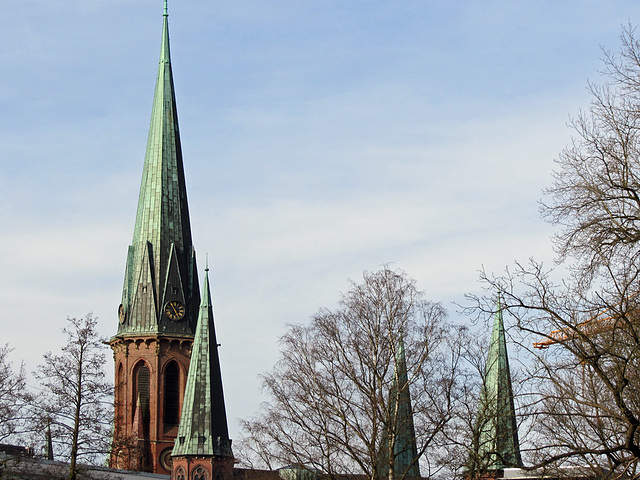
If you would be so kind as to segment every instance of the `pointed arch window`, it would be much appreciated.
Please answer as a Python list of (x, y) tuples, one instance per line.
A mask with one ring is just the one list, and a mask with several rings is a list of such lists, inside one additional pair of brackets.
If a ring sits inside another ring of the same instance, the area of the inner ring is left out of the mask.
[(115, 396), (116, 410), (116, 422), (119, 426), (123, 424), (124, 416), (124, 406), (126, 399), (126, 388), (124, 370), (122, 363), (119, 363), (117, 371), (115, 391), (116, 397)]
[(180, 407), (180, 372), (178, 364), (174, 361), (172, 361), (165, 367), (164, 384), (164, 407), (163, 420), (165, 425), (168, 426), (178, 425), (179, 421)]
[(145, 426), (149, 426), (149, 410), (150, 388), (150, 370), (145, 362), (141, 361), (136, 366), (134, 372), (134, 380), (135, 378), (133, 402), (137, 409), (137, 405), (138, 397), (140, 400), (141, 418)]

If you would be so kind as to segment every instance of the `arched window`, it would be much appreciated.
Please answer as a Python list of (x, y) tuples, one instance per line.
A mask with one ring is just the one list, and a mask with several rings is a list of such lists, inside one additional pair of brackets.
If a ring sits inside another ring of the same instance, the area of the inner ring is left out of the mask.
[(134, 370), (134, 376), (135, 380), (133, 401), (137, 408), (138, 397), (140, 399), (141, 415), (142, 422), (145, 426), (149, 426), (149, 409), (150, 387), (150, 371), (145, 362), (140, 361)]
[(192, 479), (195, 480), (209, 480), (209, 474), (208, 469), (202, 466), (197, 466), (192, 473)]
[(123, 424), (124, 420), (124, 406), (126, 399), (126, 388), (124, 372), (124, 368), (121, 362), (117, 370), (115, 392), (116, 413), (117, 427)]
[(163, 421), (166, 426), (178, 425), (179, 421), (180, 384), (180, 371), (176, 361), (172, 361), (165, 367), (164, 384), (164, 410)]

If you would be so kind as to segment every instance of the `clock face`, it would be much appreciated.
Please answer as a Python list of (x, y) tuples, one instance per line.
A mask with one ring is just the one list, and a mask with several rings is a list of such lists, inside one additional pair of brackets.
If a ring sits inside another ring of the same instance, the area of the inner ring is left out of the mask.
[(182, 319), (185, 315), (185, 309), (184, 305), (180, 302), (176, 300), (173, 300), (166, 303), (164, 310), (165, 315), (170, 319), (174, 321), (178, 321)]
[(118, 315), (120, 323), (124, 323), (126, 318), (126, 311), (124, 305), (120, 304), (118, 308)]

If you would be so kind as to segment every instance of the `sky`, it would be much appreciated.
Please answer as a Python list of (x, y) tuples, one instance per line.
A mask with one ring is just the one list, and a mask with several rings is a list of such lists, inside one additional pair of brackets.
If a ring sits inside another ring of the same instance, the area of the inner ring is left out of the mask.
[[(640, 23), (640, 3), (632, 1), (404, 0), (289, 0), (169, 1), (169, 14), (172, 60), (193, 236), (201, 275), (207, 253), (231, 438), (240, 438), (238, 420), (256, 415), (262, 400), (259, 375), (274, 366), (287, 324), (306, 322), (321, 307), (333, 308), (350, 283), (386, 264), (406, 271), (431, 300), (443, 302), (454, 322), (473, 322), (459, 312), (466, 293), (483, 294), (478, 271), (496, 272), (532, 256), (553, 266), (551, 236), (556, 230), (539, 217), (539, 202), (552, 179), (555, 158), (571, 140), (570, 117), (589, 106), (588, 82), (600, 83), (603, 50), (617, 51), (622, 25)], [(162, 0), (3, 0), (0, 12), (0, 273), (0, 344), (10, 343), (14, 365), (24, 361), (28, 371), (34, 371), (46, 351), (60, 350), (66, 316), (97, 315), (101, 335), (115, 335), (127, 250), (132, 238), (160, 47)], [(108, 375), (114, 373), (108, 353)]]

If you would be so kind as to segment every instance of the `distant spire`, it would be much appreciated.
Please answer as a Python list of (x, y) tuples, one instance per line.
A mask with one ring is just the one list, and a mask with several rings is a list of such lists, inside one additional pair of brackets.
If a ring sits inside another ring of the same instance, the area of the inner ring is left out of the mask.
[(204, 281), (201, 304), (191, 357), (177, 437), (172, 456), (200, 456), (233, 457), (228, 431), (217, 342), (216, 338), (208, 274), (207, 270)]
[(504, 327), (501, 299), (499, 293), (490, 344), (485, 367), (485, 375), (480, 397), (472, 457), (468, 461), (475, 471), (499, 470), (508, 467), (521, 467), (522, 463), (518, 435), (509, 364)]
[(402, 338), (400, 338), (396, 352), (394, 376), (389, 394), (388, 417), (389, 427), (385, 429), (383, 436), (382, 449), (379, 461), (380, 478), (388, 478), (390, 465), (389, 460), (390, 452), (393, 447), (393, 462), (394, 476), (400, 478), (420, 478), (420, 473), (411, 400), (409, 386), (404, 345)]

